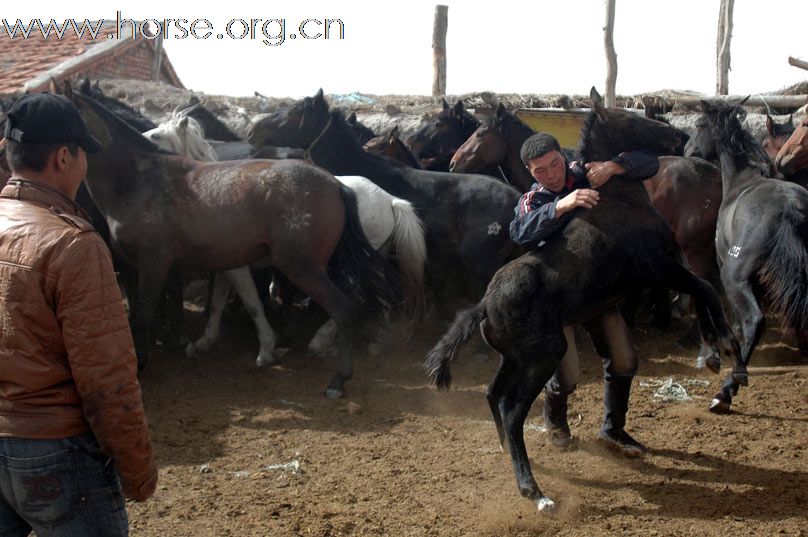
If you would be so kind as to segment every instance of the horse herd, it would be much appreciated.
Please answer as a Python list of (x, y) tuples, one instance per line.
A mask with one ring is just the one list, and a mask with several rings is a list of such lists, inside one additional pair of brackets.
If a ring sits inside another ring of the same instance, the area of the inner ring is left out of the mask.
[[(728, 412), (739, 387), (748, 383), (747, 365), (764, 329), (764, 302), (797, 339), (802, 353), (808, 350), (808, 192), (799, 184), (808, 174), (808, 119), (793, 130), (768, 120), (768, 137), (761, 142), (742, 129), (742, 107), (706, 101), (693, 137), (667, 124), (625, 110), (605, 107), (593, 87), (592, 107), (573, 158), (589, 161), (607, 160), (620, 152), (644, 149), (660, 154), (660, 171), (641, 186), (617, 177), (601, 188), (601, 204), (583, 212), (539, 250), (526, 252), (510, 240), (507, 232), (519, 196), (534, 182), (519, 160), (519, 147), (534, 131), (500, 105), (482, 124), (459, 103), (444, 110), (403, 143), (395, 132), (377, 138), (353, 116), (330, 109), (321, 91), (256, 121), (246, 141), (241, 140), (197, 102), (159, 127), (86, 81), (77, 88), (65, 85), (63, 91), (77, 106), (104, 150), (88, 157), (87, 189), (77, 197), (109, 242), (128, 297), (140, 368), (145, 368), (159, 306), (169, 304), (165, 324), (175, 324), (181, 308), (181, 271), (214, 272), (208, 323), (202, 337), (187, 347), (188, 354), (207, 351), (216, 341), (229, 287), (234, 286), (256, 326), (260, 344), (257, 365), (274, 362), (277, 337), (265, 314), (270, 280), (257, 278), (267, 266), (279, 301), (288, 302), (294, 288), (324, 309), (332, 322), (317, 333), (320, 340), (336, 335), (339, 360), (325, 395), (340, 398), (353, 372), (353, 356), (394, 313), (403, 310), (417, 317), (428, 303), (446, 318), (461, 304), (476, 304), (461, 311), (425, 359), (429, 377), (440, 388), (450, 385), (449, 363), (477, 330), (502, 361), (486, 394), (501, 443), (510, 452), (520, 492), (543, 510), (555, 507), (534, 480), (522, 434), (526, 414), (566, 352), (563, 326), (584, 324), (599, 354), (610, 352), (593, 320), (640, 287), (663, 287), (691, 296), (702, 341), (697, 364), (719, 372), (722, 352), (732, 360), (732, 369), (710, 405), (711, 412)], [(731, 313), (732, 324), (724, 314), (722, 299)]]

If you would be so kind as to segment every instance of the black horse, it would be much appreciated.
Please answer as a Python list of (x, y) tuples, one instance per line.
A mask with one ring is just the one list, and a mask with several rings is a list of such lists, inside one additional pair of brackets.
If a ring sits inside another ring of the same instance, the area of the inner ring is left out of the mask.
[[(281, 108), (256, 122), (252, 127), (248, 136), (248, 142), (257, 148), (265, 145), (306, 149), (324, 128), (329, 118), (329, 107), (324, 98), (323, 90), (319, 89), (314, 96), (301, 99), (286, 107)], [(352, 135), (363, 144), (375, 136), (372, 131), (356, 120), (355, 114), (351, 114), (353, 119), (349, 124)]]
[(423, 169), (438, 171), (449, 171), (450, 161), (457, 150), (480, 125), (479, 121), (466, 110), (462, 101), (458, 100), (452, 107), (443, 99), (443, 108), (439, 113), (430, 119), (411, 136), (405, 140), (405, 144), (410, 148), (419, 160)]
[[(720, 344), (727, 353), (735, 353), (738, 378), (744, 381), (746, 374), (738, 357), (738, 345), (727, 323), (717, 295), (710, 285), (681, 266), (677, 261), (672, 233), (668, 225), (651, 206), (643, 185), (618, 177), (611, 179), (600, 191), (600, 202), (590, 210), (578, 209), (577, 216), (559, 233), (549, 239), (544, 247), (521, 257), (500, 269), (490, 283), (483, 299), (474, 307), (458, 314), (454, 324), (427, 356), (426, 365), (431, 379), (438, 387), (448, 387), (451, 380), (449, 363), (478, 326), (486, 342), (501, 355), (500, 366), (486, 393), (502, 446), (507, 440), (520, 493), (535, 502), (540, 511), (555, 505), (539, 488), (532, 474), (523, 436), (523, 425), (529, 409), (560, 363), (566, 350), (563, 326), (584, 323), (600, 356), (609, 357), (611, 351), (596, 319), (628, 292), (641, 285), (660, 284), (692, 295), (696, 304), (703, 335), (707, 341)], [(673, 151), (681, 139), (670, 126), (617, 109), (603, 108), (593, 87), (594, 110), (584, 125), (580, 150), (585, 161), (605, 160), (622, 151), (645, 149), (662, 152)]]
[(198, 121), (203, 128), (205, 135), (207, 139), (225, 142), (238, 142), (242, 141), (240, 137), (234, 133), (217, 117), (205, 107), (195, 95), (190, 98), (184, 113), (185, 115)]
[(425, 225), (429, 262), (426, 268), (426, 283), (435, 296), (435, 301), (442, 309), (451, 299), (462, 297), (476, 301), (497, 269), (521, 250), (509, 239), (508, 227), (514, 213), (520, 193), (505, 184), (485, 175), (456, 174), (414, 169), (384, 156), (371, 154), (363, 150), (340, 112), (332, 112), (328, 124), (308, 149), (308, 158), (336, 175), (360, 175), (368, 178), (390, 194), (410, 201)]
[[(740, 125), (745, 113), (740, 106), (702, 101), (704, 115), (697, 121), (697, 131), (687, 144), (686, 154), (709, 158), (716, 156), (720, 159), (723, 190), (716, 231), (716, 248), (722, 283), (735, 320), (735, 325), (741, 341), (741, 357), (745, 366), (764, 331), (765, 321), (761, 305), (766, 297), (782, 320), (785, 329), (798, 337), (802, 352), (808, 352), (808, 220), (808, 191), (797, 184), (770, 178), (771, 162), (759, 143)], [(715, 411), (727, 412), (739, 387), (735, 379), (728, 377), (710, 407)]]
[[(89, 78), (84, 78), (79, 85), (78, 90), (85, 95), (91, 97), (96, 101), (100, 103), (120, 117), (130, 125), (141, 133), (153, 129), (158, 126), (154, 122), (130, 106), (117, 99), (106, 95), (100, 87), (99, 80), (92, 84)], [(51, 88), (54, 93), (56, 88)]]

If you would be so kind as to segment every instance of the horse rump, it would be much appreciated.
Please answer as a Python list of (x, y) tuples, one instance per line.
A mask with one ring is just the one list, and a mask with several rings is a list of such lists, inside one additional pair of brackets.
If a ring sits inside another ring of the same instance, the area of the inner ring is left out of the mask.
[(390, 264), (372, 247), (362, 229), (357, 207), (356, 194), (349, 188), (340, 184), (340, 192), (345, 208), (345, 227), (339, 243), (329, 261), (328, 272), (333, 281), (348, 297), (356, 307), (355, 311), (361, 312), (362, 320), (379, 320), (388, 312), (396, 310), (401, 302), (401, 287), (399, 275)]
[(474, 331), (485, 318), (484, 308), (481, 303), (474, 307), (460, 311), (446, 333), (426, 356), (425, 366), (431, 383), (440, 388), (448, 389), (451, 383), (450, 363), (456, 356), (460, 349), (472, 336)]
[(767, 291), (767, 296), (771, 304), (782, 320), (783, 329), (794, 334), (802, 334), (808, 331), (808, 250), (808, 219), (804, 213), (789, 204), (783, 210), (781, 225), (777, 226), (774, 234), (770, 237), (766, 250), (768, 254), (758, 274), (761, 283)]

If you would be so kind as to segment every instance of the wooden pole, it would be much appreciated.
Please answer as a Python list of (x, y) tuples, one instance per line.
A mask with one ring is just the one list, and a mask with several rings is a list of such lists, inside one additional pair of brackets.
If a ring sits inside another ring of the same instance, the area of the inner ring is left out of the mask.
[(163, 45), (164, 29), (161, 25), (157, 30), (161, 33), (157, 37), (155, 45), (155, 54), (151, 76), (152, 81), (160, 82), (160, 76), (163, 51)]
[(808, 62), (800, 60), (796, 58), (789, 56), (788, 61), (789, 64), (791, 65), (799, 68), (808, 70)]
[(607, 72), (605, 92), (605, 106), (614, 108), (616, 99), (616, 81), (618, 68), (617, 63), (617, 56), (614, 47), (614, 42), (613, 38), (615, 14), (615, 4), (616, 0), (606, 0), (606, 25), (604, 28), (604, 42), (607, 61)]
[(717, 34), (717, 41), (716, 52), (717, 56), (716, 63), (717, 72), (716, 83), (716, 95), (728, 95), (728, 73), (731, 67), (730, 62), (730, 46), (733, 26), (732, 17), (734, 5), (734, 0), (721, 0)]
[(446, 92), (446, 38), (448, 23), (448, 6), (444, 5), (436, 5), (433, 29), (433, 72), (432, 95), (436, 97), (445, 96)]
[(695, 107), (699, 106), (702, 100), (715, 101), (721, 101), (730, 104), (737, 104), (748, 97), (743, 106), (767, 106), (775, 108), (787, 109), (792, 108), (796, 109), (808, 103), (808, 95), (802, 95), (755, 95), (750, 97), (746, 95), (700, 96), (685, 96), (670, 98), (651, 96), (646, 96), (642, 98), (643, 105), (647, 108), (658, 108), (668, 110), (675, 104), (680, 104), (690, 107)]

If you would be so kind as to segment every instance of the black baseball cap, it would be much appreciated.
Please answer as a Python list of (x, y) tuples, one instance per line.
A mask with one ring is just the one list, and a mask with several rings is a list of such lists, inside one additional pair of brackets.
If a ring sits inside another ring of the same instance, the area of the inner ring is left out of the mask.
[(7, 119), (4, 136), (11, 140), (28, 143), (47, 143), (76, 142), (88, 153), (98, 153), (102, 146), (89, 132), (88, 128), (78, 108), (65, 96), (43, 92), (24, 95), (12, 105), (7, 113)]

